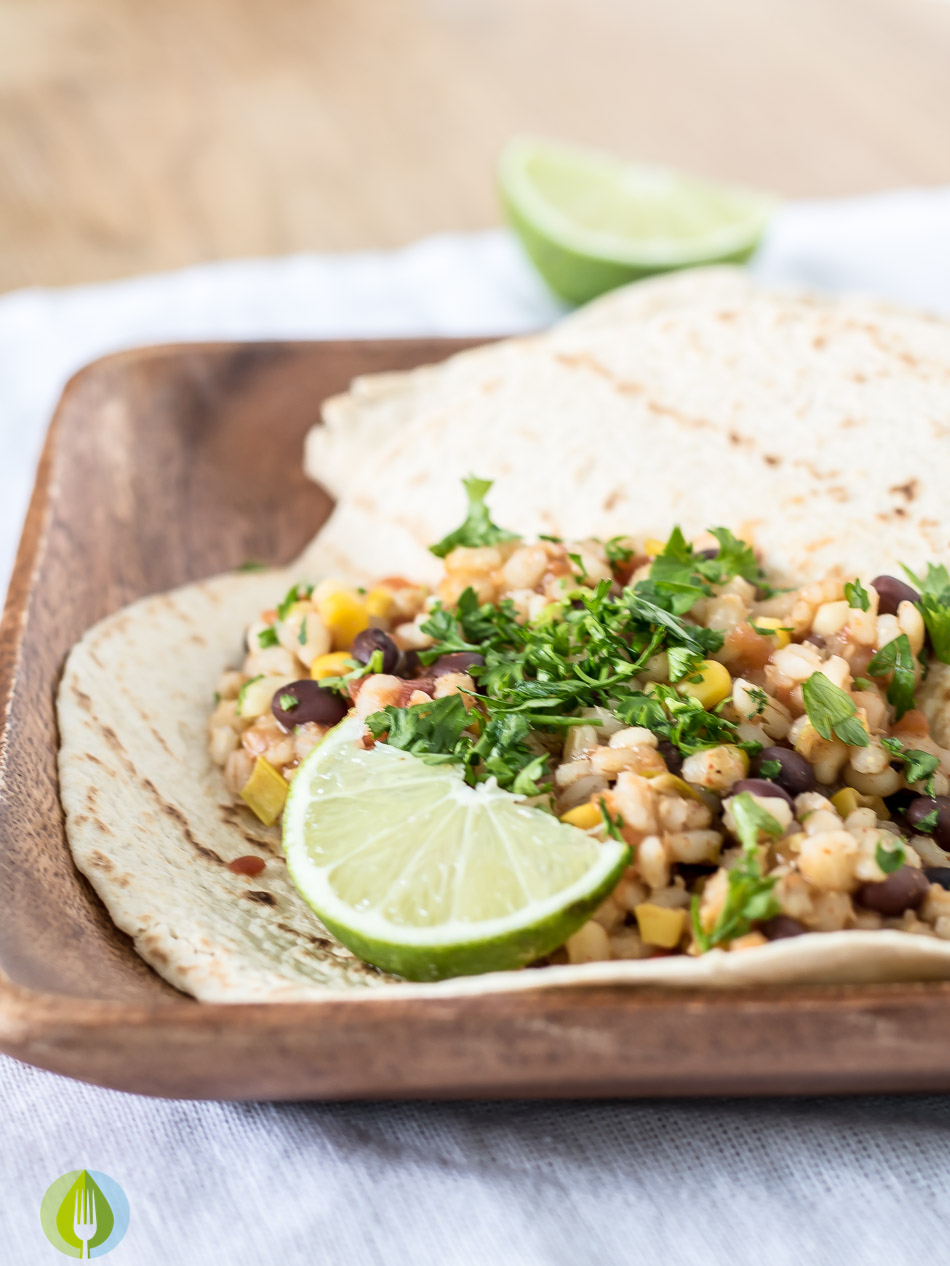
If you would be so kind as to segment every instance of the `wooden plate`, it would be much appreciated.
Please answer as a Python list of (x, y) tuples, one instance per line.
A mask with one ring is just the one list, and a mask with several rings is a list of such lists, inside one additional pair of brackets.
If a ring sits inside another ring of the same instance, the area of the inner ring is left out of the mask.
[(228, 1098), (511, 1096), (810, 1093), (950, 1089), (950, 984), (774, 989), (708, 994), (602, 987), (463, 999), (400, 999), (397, 991), (316, 1003), (220, 1006), (199, 1004), (166, 985), (141, 962), (70, 861), (57, 794), (54, 692), (66, 651), (87, 626), (130, 600), (258, 558), (285, 563), (314, 534), (331, 504), (301, 473), (301, 445), (324, 397), (345, 387), (355, 374), (437, 361), (467, 343), (416, 341), (171, 347), (117, 355), (88, 367), (69, 383), (49, 431), (0, 634), (0, 1049), (36, 1065), (117, 1088), (165, 1096)]

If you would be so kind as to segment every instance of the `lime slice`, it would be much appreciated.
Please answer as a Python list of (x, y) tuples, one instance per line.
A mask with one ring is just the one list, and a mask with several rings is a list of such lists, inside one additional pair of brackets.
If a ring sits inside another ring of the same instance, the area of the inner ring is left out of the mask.
[(284, 816), (283, 839), (289, 872), (301, 894), (336, 937), (363, 960), (408, 979), (427, 980), (521, 967), (559, 946), (581, 925), (616, 884), (630, 856), (627, 846), (612, 839), (604, 842), (527, 805), (490, 782), (469, 788), (455, 766), (425, 764), (417, 757), (380, 743), (367, 750), (361, 745), (362, 722), (352, 719), (343, 722), (306, 758), (293, 781)]
[(499, 170), (500, 188), (506, 210), (532, 261), (554, 291), (569, 302), (582, 303), (624, 283), (649, 274), (705, 264), (745, 261), (759, 242), (776, 200), (759, 192), (707, 182), (667, 169), (626, 163), (608, 155), (525, 137), (512, 140), (502, 153)]

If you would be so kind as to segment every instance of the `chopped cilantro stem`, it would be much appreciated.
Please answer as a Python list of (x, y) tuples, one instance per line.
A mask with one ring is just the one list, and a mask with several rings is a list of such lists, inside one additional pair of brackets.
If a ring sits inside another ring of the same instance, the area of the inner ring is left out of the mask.
[(430, 548), (430, 552), (441, 559), (460, 546), (474, 547), (497, 544), (502, 541), (518, 539), (516, 534), (499, 527), (491, 520), (485, 500), (493, 481), (471, 476), (463, 482), (468, 499), (468, 514), (462, 525)]

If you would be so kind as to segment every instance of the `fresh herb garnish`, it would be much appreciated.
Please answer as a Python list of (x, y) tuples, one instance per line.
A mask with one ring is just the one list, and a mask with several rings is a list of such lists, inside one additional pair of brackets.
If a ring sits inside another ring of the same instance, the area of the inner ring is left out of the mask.
[(261, 561), (252, 558), (246, 560), (239, 564), (236, 570), (241, 573), (261, 571), (267, 569), (267, 564)]
[(299, 700), (295, 695), (288, 692), (284, 692), (279, 695), (279, 707), (285, 711), (290, 711), (299, 706)]
[(258, 643), (261, 648), (276, 647), (279, 643), (276, 629), (272, 626), (269, 626), (258, 632)]
[(869, 594), (858, 578), (851, 582), (844, 582), (844, 594), (850, 608), (868, 612), (870, 604)]
[(238, 693), (236, 703), (236, 710), (239, 716), (248, 690), (254, 683), (263, 679), (264, 674), (258, 674), (242, 684)]
[(760, 716), (768, 705), (768, 697), (765, 691), (758, 687), (751, 686), (747, 688), (746, 692), (755, 705), (755, 710), (752, 716)]
[(930, 638), (934, 653), (941, 662), (950, 663), (950, 573), (945, 565), (936, 566), (928, 562), (926, 575), (921, 579), (903, 564), (903, 569), (917, 587), (921, 594), (920, 601), (916, 604), (921, 613)]
[(867, 671), (872, 677), (882, 677), (891, 672), (893, 676), (886, 692), (888, 701), (895, 707), (897, 720), (901, 718), (907, 711), (914, 707), (914, 692), (915, 680), (913, 655), (907, 634), (901, 634), (888, 643), (875, 654), (868, 664)]
[(872, 683), (866, 678), (862, 676), (854, 677), (853, 683), (856, 689), (862, 691), (866, 691), (872, 689)]
[(914, 828), (916, 832), (928, 835), (932, 834), (937, 825), (939, 817), (939, 809), (936, 805), (931, 811), (915, 823)]
[(747, 933), (754, 923), (769, 919), (780, 911), (773, 890), (777, 878), (763, 876), (758, 851), (759, 832), (776, 839), (784, 833), (781, 824), (757, 803), (750, 793), (744, 792), (732, 798), (729, 806), (742, 848), (742, 855), (738, 863), (726, 872), (728, 888), (725, 902), (713, 928), (707, 933), (702, 927), (699, 914), (700, 898), (694, 894), (691, 905), (691, 917), (695, 939), (701, 951), (705, 952), (719, 944), (727, 943)]
[(630, 561), (634, 556), (634, 548), (624, 543), (629, 539), (621, 534), (608, 539), (604, 544), (605, 558), (611, 568), (615, 570), (621, 565)]
[(817, 671), (802, 684), (803, 698), (810, 723), (818, 734), (825, 740), (830, 740), (833, 736), (850, 745), (860, 747), (869, 746), (869, 736), (857, 715), (856, 707), (850, 695), (834, 684), (822, 672)]
[(300, 629), (298, 633), (298, 643), (301, 645), (305, 645), (307, 640), (307, 617), (304, 617), (301, 623)]
[(781, 763), (777, 760), (768, 760), (761, 763), (759, 767), (759, 774), (764, 777), (770, 779), (774, 779), (781, 771)]
[(906, 782), (910, 785), (923, 781), (925, 795), (934, 796), (933, 776), (939, 767), (939, 758), (920, 749), (907, 749), (899, 738), (881, 738), (881, 745), (903, 763)]
[(588, 578), (588, 573), (582, 557), (579, 553), (568, 553), (567, 557), (576, 569), (575, 578), (580, 581), (586, 581)]
[(278, 620), (286, 619), (295, 603), (304, 599), (309, 598), (313, 591), (313, 585), (293, 584), (276, 608)]
[(612, 816), (606, 805), (605, 799), (602, 795), (599, 799), (599, 806), (601, 814), (608, 836), (620, 842), (623, 842), (623, 837), (621, 831), (624, 825), (624, 818), (619, 814)]
[(473, 477), (463, 480), (468, 500), (468, 514), (463, 524), (430, 548), (430, 552), (441, 559), (460, 546), (473, 547), (493, 545), (503, 541), (518, 539), (517, 535), (499, 527), (491, 521), (485, 498), (494, 481)]
[(901, 838), (888, 834), (879, 836), (875, 851), (875, 861), (882, 872), (886, 875), (890, 875), (901, 867), (906, 861), (906, 852)]

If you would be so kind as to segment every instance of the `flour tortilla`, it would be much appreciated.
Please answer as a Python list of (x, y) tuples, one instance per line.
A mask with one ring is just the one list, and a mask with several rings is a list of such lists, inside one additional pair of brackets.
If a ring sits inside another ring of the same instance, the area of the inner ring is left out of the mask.
[[(496, 478), (491, 507), (498, 521), (525, 531), (666, 533), (675, 520), (691, 532), (721, 522), (741, 530), (752, 518), (757, 542), (790, 575), (815, 575), (837, 563), (868, 578), (902, 559), (945, 558), (950, 524), (941, 499), (950, 478), (950, 326), (865, 303), (841, 303), (760, 291), (740, 272), (714, 270), (628, 288), (573, 317), (552, 333), (467, 354), (433, 370), (358, 384), (335, 421), (337, 453), (350, 454), (333, 476), (344, 496), (322, 534), (286, 571), (224, 576), (137, 603), (91, 629), (69, 656), (59, 696), (61, 789), (71, 850), (119, 927), (131, 936), (139, 953), (168, 981), (208, 1002), (316, 999), (340, 993), (467, 994), (598, 983), (715, 988), (767, 983), (950, 978), (950, 943), (888, 931), (815, 934), (741, 953), (548, 968), (422, 985), (399, 983), (359, 963), (325, 931), (288, 880), (277, 834), (234, 806), (206, 749), (206, 724), (219, 671), (240, 658), (242, 630), (292, 582), (331, 574), (358, 581), (390, 572), (426, 577), (439, 570), (425, 546), (458, 523), (463, 508), (457, 477), (472, 470)], [(950, 734), (948, 676), (939, 669), (926, 706)], [(264, 874), (251, 880), (231, 874), (226, 863), (249, 852), (270, 854)], [(307, 449), (311, 473), (319, 476), (320, 436)]]

